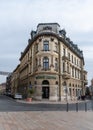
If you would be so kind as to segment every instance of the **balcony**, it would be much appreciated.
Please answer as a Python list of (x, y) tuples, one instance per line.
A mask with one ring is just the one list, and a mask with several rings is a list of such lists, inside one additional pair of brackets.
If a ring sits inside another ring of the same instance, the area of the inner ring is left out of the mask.
[(42, 71), (50, 71), (50, 68), (42, 68)]
[(70, 59), (66, 56), (64, 55), (62, 58), (62, 60), (66, 60), (70, 61)]
[(84, 85), (87, 85), (88, 84), (88, 80), (86, 79), (84, 79)]
[(63, 79), (70, 79), (71, 77), (70, 73), (67, 73), (65, 70), (65, 73), (64, 71), (62, 75)]

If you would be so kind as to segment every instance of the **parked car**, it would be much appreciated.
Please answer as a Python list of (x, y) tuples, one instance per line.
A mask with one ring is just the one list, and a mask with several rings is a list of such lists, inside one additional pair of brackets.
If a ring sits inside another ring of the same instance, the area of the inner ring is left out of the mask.
[(6, 96), (10, 96), (11, 98), (11, 92), (6, 92), (6, 94), (5, 92)]
[(22, 94), (18, 93), (15, 93), (14, 95), (14, 99), (22, 99)]

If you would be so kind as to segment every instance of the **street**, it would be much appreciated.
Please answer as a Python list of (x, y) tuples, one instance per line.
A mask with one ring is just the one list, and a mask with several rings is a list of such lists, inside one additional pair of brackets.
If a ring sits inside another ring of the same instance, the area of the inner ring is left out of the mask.
[[(93, 128), (93, 112), (90, 110), (86, 112), (83, 110), (76, 112), (74, 108), (73, 109), (71, 108), (75, 105), (73, 104), (69, 104), (71, 105), (69, 109), (72, 110), (67, 112), (66, 111), (66, 104), (56, 103), (55, 102), (51, 103), (45, 102), (34, 102), (30, 104), (15, 101), (15, 100), (9, 97), (1, 95), (0, 98), (0, 130), (92, 130)], [(82, 106), (81, 104), (80, 102), (79, 107)], [(80, 107), (82, 108), (84, 107)]]
[[(0, 111), (2, 112), (6, 112), (7, 110), (7, 112), (11, 111), (9, 112), (14, 111), (67, 111), (67, 105), (66, 103), (58, 102), (48, 102), (46, 101), (42, 102), (44, 101), (39, 102), (37, 101), (33, 101), (33, 102), (29, 104), (30, 103), (23, 102), (19, 100), (19, 102), (7, 96), (1, 95), (0, 96)], [(86, 111), (84, 110), (88, 111), (91, 110), (92, 112), (92, 102), (90, 101), (86, 101), (81, 102), (79, 102), (78, 103), (78, 107), (76, 103), (78, 102), (76, 102), (72, 103), (70, 103), (72, 102), (68, 103), (68, 111), (76, 111), (78, 108), (78, 111)]]

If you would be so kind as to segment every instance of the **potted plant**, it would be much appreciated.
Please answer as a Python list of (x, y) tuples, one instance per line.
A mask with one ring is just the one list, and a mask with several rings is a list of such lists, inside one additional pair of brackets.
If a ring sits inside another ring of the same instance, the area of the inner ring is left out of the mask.
[(32, 101), (32, 97), (34, 93), (34, 89), (32, 88), (28, 88), (27, 91), (27, 101), (30, 102)]

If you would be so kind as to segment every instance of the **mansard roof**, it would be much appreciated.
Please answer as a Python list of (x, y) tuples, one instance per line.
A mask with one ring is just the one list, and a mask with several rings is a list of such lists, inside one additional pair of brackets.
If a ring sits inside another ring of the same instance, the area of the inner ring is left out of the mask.
[[(80, 58), (83, 58), (84, 60), (83, 55), (83, 51), (78, 48), (78, 46), (71, 41), (70, 38), (69, 39), (66, 35), (66, 33), (65, 29), (61, 30), (59, 30), (59, 33), (53, 32), (55, 31), (50, 30), (50, 28), (48, 28), (44, 30), (44, 27), (43, 30), (39, 32), (35, 31), (31, 31), (31, 39), (28, 40), (28, 44), (24, 51), (21, 55), (20, 60), (24, 57), (25, 53), (29, 50), (29, 48), (32, 44), (33, 42), (37, 40), (40, 36), (52, 36), (56, 37), (59, 41), (60, 42), (61, 41), (74, 53)], [(57, 23), (41, 23), (40, 24), (39, 23), (37, 27), (41, 25), (45, 25), (43, 26), (48, 25), (56, 25), (56, 24), (60, 27), (61, 26)]]

